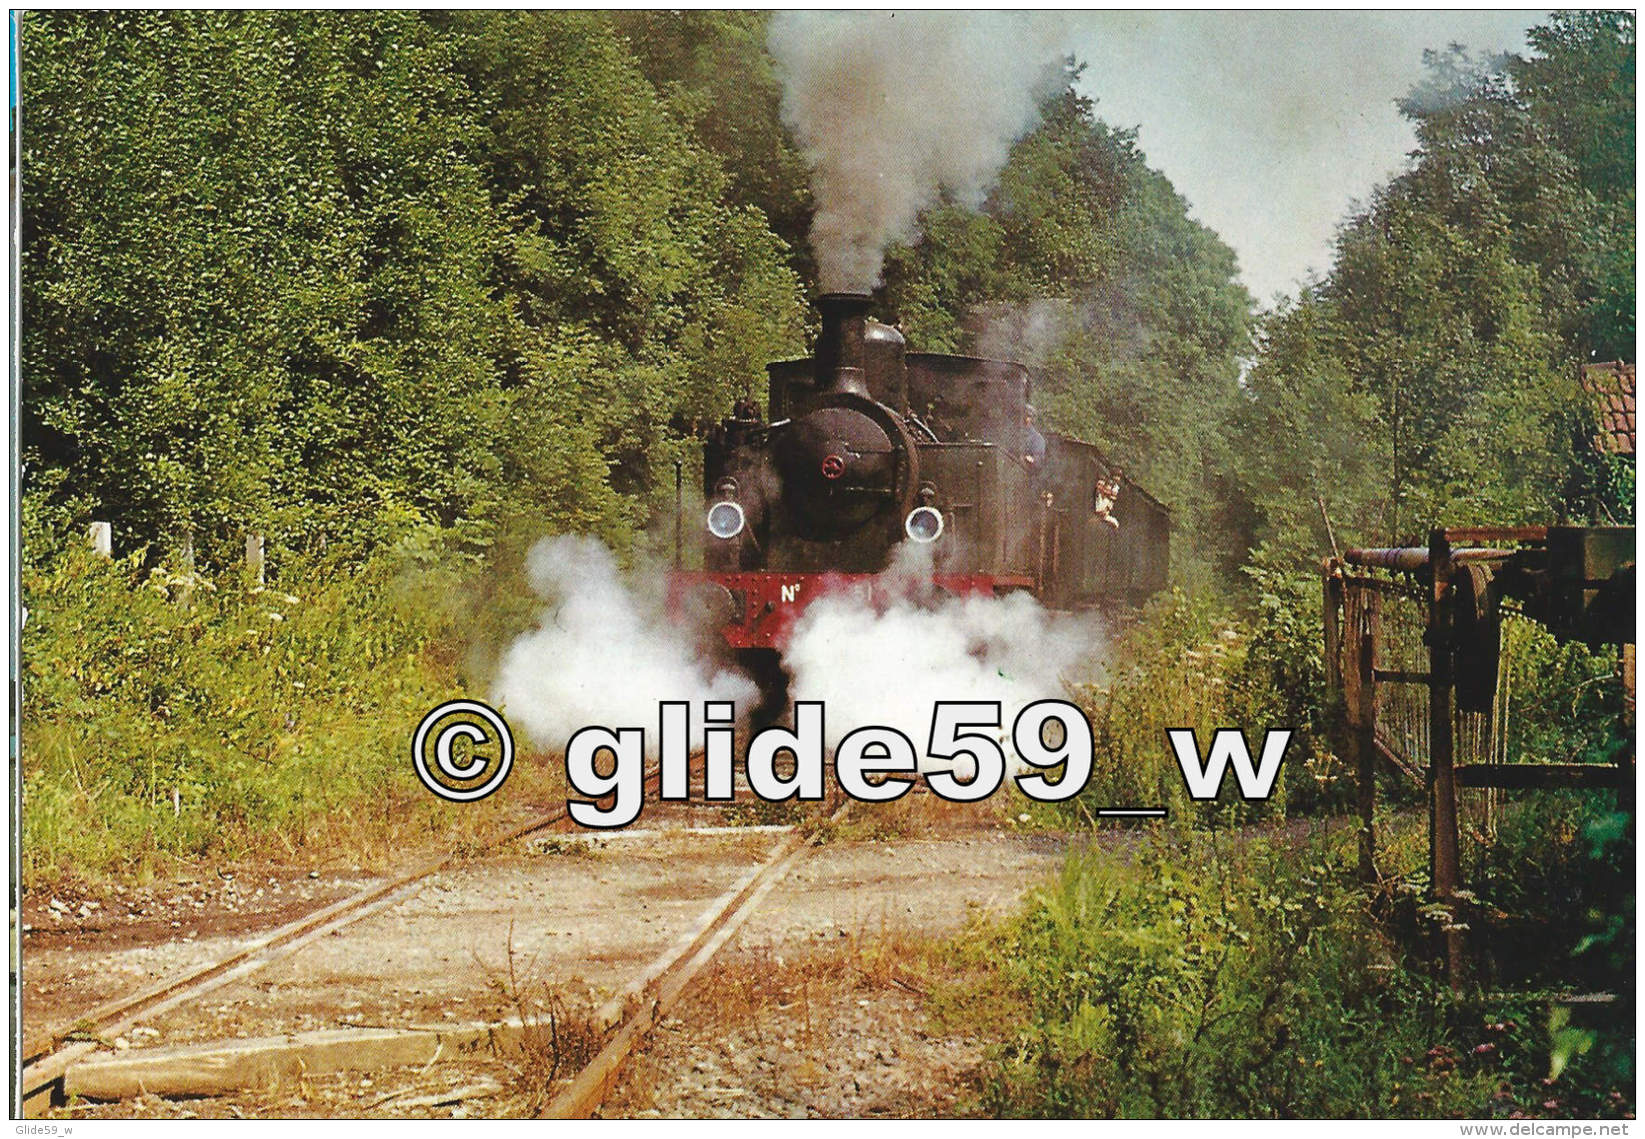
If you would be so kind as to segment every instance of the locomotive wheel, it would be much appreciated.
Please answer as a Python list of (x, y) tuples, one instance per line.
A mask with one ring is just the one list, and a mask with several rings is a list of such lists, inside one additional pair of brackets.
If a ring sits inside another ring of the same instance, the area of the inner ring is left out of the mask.
[(740, 667), (754, 679), (759, 687), (759, 702), (750, 714), (751, 724), (756, 731), (782, 720), (789, 711), (789, 677), (782, 663), (780, 653), (773, 649), (743, 649), (737, 651), (737, 661)]

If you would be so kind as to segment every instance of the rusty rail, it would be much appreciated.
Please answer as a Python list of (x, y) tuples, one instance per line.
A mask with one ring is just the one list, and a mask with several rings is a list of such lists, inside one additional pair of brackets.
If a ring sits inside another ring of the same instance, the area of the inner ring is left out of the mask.
[[(603, 1049), (542, 1111), (540, 1118), (591, 1118), (615, 1083), (624, 1062), (672, 1008), (696, 976), (742, 926), (769, 892), (802, 860), (816, 841), (816, 835), (796, 834), (782, 842), (755, 874), (731, 890), (700, 927), (695, 938), (662, 970), (646, 983), (637, 1000), (627, 1002), (633, 1010), (619, 1025)], [(854, 801), (847, 797), (828, 818), (831, 823), (841, 820)]]

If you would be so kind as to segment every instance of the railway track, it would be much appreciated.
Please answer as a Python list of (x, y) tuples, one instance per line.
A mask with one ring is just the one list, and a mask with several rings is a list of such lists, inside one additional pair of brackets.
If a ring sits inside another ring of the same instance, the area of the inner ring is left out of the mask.
[[(643, 981), (638, 1002), (624, 1001), (630, 1010), (610, 1035), (605, 1046), (547, 1106), (540, 1118), (587, 1118), (594, 1115), (632, 1051), (667, 1014), (698, 973), (740, 929), (762, 901), (801, 860), (814, 841), (814, 834), (798, 829), (781, 843), (754, 874), (728, 891), (712, 909), (685, 950), (673, 955)], [(853, 801), (845, 799), (829, 815), (830, 822), (841, 820)], [(597, 1013), (597, 1019), (611, 1021), (619, 1003), (615, 1000)]]
[[(127, 1032), (141, 1019), (190, 1005), (215, 990), (242, 979), (408, 897), (433, 876), (472, 859), (467, 853), (449, 855), (327, 906), (272, 931), (234, 953), (142, 991), (103, 1004), (71, 1022), (27, 1040), (21, 1087), (24, 1114), (35, 1115), (62, 1095), (70, 1066), (87, 1073), (106, 1063), (93, 1055), (107, 1038)], [(586, 1117), (594, 1113), (632, 1050), (666, 1014), (701, 969), (733, 937), (768, 894), (804, 856), (816, 836), (811, 828), (790, 828), (764, 861), (724, 892), (691, 930), (594, 1015), (607, 1040), (597, 1057), (549, 1104), (544, 1117)], [(568, 811), (562, 808), (489, 837), (479, 849), (491, 852), (543, 830), (571, 827)], [(468, 1026), (468, 1037), (491, 1038), (492, 1045), (520, 1025)], [(195, 1048), (205, 1069), (215, 1064), (210, 1045)], [(661, 775), (655, 766), (645, 775), (648, 794)], [(461, 1035), (448, 1032), (437, 1053)], [(851, 802), (845, 799), (832, 814), (837, 820)], [(131, 1052), (110, 1060), (135, 1061), (140, 1053)], [(80, 1087), (99, 1086), (80, 1076)], [(143, 1090), (161, 1090), (138, 1081)]]
[[(471, 858), (469, 853), (452, 853), (393, 879), (368, 888), (279, 927), (236, 952), (134, 994), (108, 1001), (66, 1023), (24, 1039), (20, 1094), (25, 1111), (36, 1110), (58, 1089), (68, 1066), (96, 1050), (99, 1037), (117, 1035), (133, 1026), (141, 1016), (151, 1016), (189, 1003), (222, 986), (242, 978), (288, 956), (317, 939), (339, 931), (396, 902), (426, 880)], [(562, 807), (491, 836), (481, 843), (480, 850), (487, 853), (549, 828), (569, 826), (569, 811)], [(653, 793), (660, 779), (660, 768), (653, 766), (645, 775), (646, 793)]]

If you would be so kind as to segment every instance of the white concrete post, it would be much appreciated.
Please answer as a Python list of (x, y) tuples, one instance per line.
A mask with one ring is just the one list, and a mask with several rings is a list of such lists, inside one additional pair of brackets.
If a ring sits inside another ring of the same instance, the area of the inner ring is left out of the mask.
[(187, 606), (191, 604), (195, 585), (195, 552), (192, 528), (181, 531), (178, 541), (178, 559), (180, 564), (179, 587), (175, 599), (179, 605)]
[(262, 586), (266, 584), (265, 571), (265, 539), (261, 533), (251, 533), (246, 536), (245, 545), (246, 565), (248, 576), (255, 585)]

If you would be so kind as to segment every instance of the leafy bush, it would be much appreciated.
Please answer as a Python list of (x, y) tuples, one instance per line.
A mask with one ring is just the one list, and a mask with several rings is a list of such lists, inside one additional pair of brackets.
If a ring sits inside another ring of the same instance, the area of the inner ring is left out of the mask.
[(1489, 1078), (1470, 1073), (1458, 1080), (1400, 1062), (1400, 1056), (1425, 1056), (1439, 1041), (1433, 1029), (1435, 992), (1388, 963), (1355, 899), (1323, 860), (1298, 868), (1290, 851), (1257, 842), (1240, 851), (1203, 836), (1148, 845), (1129, 863), (1100, 852), (1072, 862), (1059, 887), (1034, 899), (1019, 926), (1007, 975), (1028, 994), (1033, 1020), (997, 1059), (986, 1097), (988, 1108), (1007, 1114), (1148, 1117), (1391, 1115), (1420, 1114), (1431, 1099), (1447, 1110), (1483, 1093)]
[[(1216, 728), (1229, 727), (1230, 681), (1244, 655), (1245, 641), (1241, 627), (1207, 603), (1174, 591), (1150, 603), (1139, 620), (1122, 635), (1106, 682), (1081, 688), (1076, 696), (1093, 728), (1094, 753), (1092, 777), (1086, 789), (1068, 808), (1076, 813), (1086, 808), (1119, 805), (1164, 806), (1176, 818), (1200, 819), (1206, 807), (1190, 801), (1165, 728), (1193, 728), (1203, 748)], [(1232, 803), (1219, 806), (1217, 814), (1237, 811)], [(1276, 788), (1276, 803), (1282, 803), (1282, 790)]]
[[(1119, 639), (1107, 680), (1078, 689), (1076, 696), (1094, 729), (1093, 775), (1087, 790), (1065, 810), (1089, 820), (1091, 807), (1124, 804), (1166, 806), (1173, 818), (1195, 825), (1222, 825), (1284, 815), (1290, 810), (1341, 809), (1351, 793), (1351, 779), (1325, 739), (1324, 689), (1315, 613), (1301, 612), (1290, 586), (1287, 594), (1264, 593), (1254, 618), (1243, 620), (1203, 596), (1192, 599), (1177, 590), (1154, 600)], [(1228, 772), (1216, 805), (1190, 800), (1166, 728), (1191, 728), (1203, 750), (1218, 729), (1241, 729), (1256, 761), (1267, 730), (1288, 729), (1293, 733), (1271, 797), (1261, 804), (1242, 801)]]
[(1477, 901), (1471, 921), (1482, 956), (1478, 966), (1496, 984), (1564, 986), (1594, 991), (1626, 991), (1633, 969), (1635, 916), (1634, 841), (1632, 816), (1612, 806), (1609, 792), (1541, 792), (1507, 804), (1491, 836), (1469, 835), (1477, 840), (1465, 847), (1472, 855), (1464, 866), (1464, 879)]
[(1508, 688), (1507, 745), (1510, 760), (1551, 762), (1615, 762), (1616, 756), (1633, 743), (1623, 724), (1623, 695), (1615, 649), (1592, 650), (1577, 642), (1559, 642), (1543, 627), (1530, 621), (1512, 620), (1504, 622), (1502, 651)]
[(421, 787), (404, 755), (410, 732), (430, 706), (461, 693), (440, 578), (402, 556), (385, 555), (356, 569), (323, 560), (286, 568), (282, 586), (264, 589), (228, 576), (196, 581), (189, 604), (179, 603), (184, 583), (162, 569), (144, 573), (145, 550), (114, 561), (72, 549), (24, 568), (22, 741), (26, 872), (32, 877), (152, 869), (171, 858), (237, 857), (252, 849), (342, 848), (357, 855), (398, 826), (430, 820), (438, 802)]

